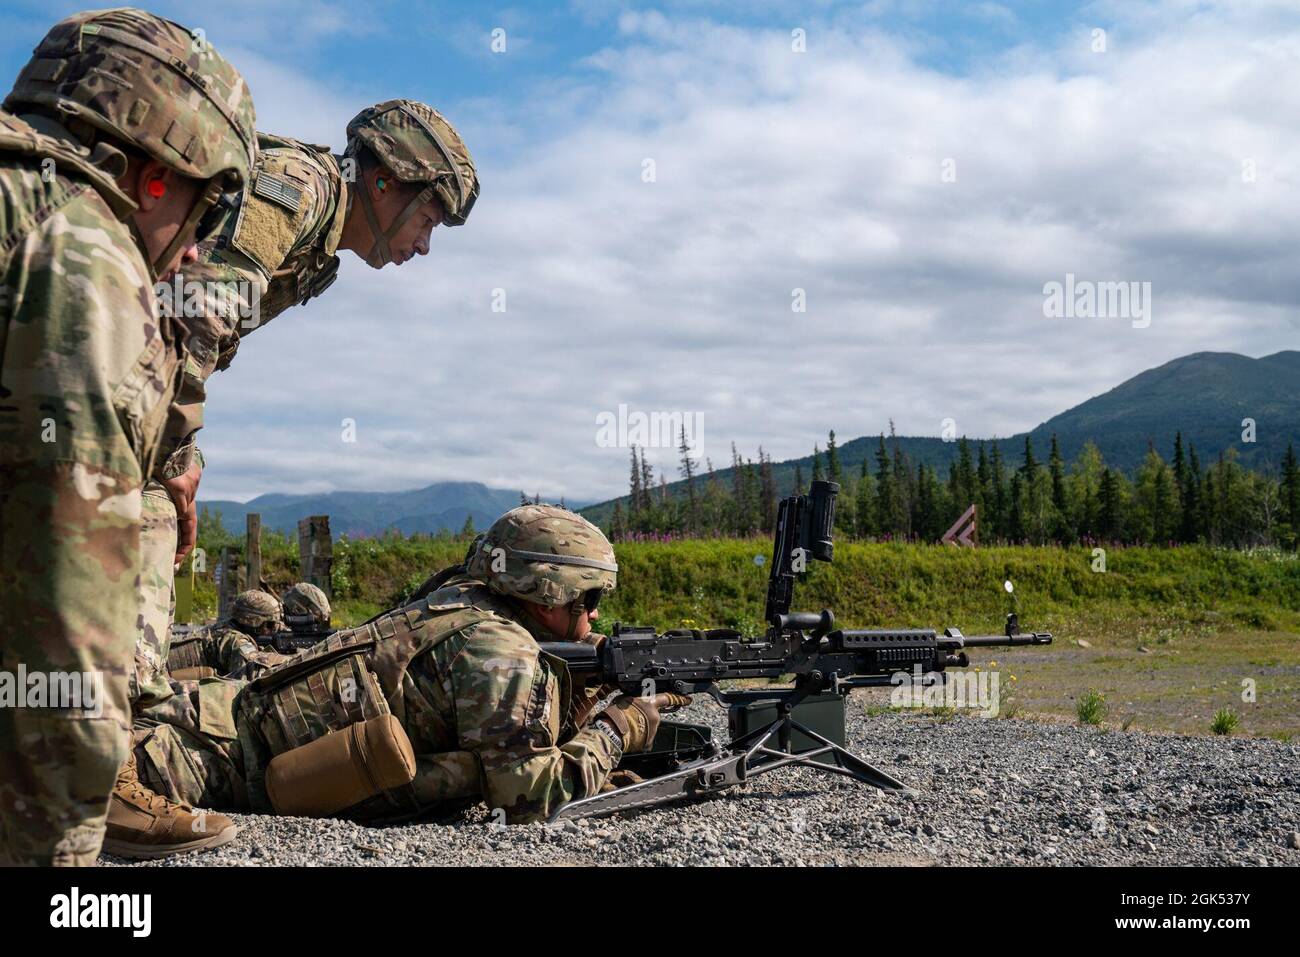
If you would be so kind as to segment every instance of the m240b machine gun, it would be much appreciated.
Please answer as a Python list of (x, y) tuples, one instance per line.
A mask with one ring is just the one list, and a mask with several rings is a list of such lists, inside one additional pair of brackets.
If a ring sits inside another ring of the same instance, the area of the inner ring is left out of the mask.
[[(712, 742), (709, 728), (664, 721), (649, 753), (625, 757), (620, 767), (654, 774), (641, 782), (564, 804), (552, 819), (599, 816), (728, 789), (788, 764), (847, 776), (883, 789), (906, 790), (907, 785), (845, 749), (845, 699), (854, 688), (890, 686), (899, 672), (912, 674), (918, 667), (928, 682), (942, 682), (946, 668), (968, 666), (965, 648), (1051, 644), (1052, 634), (1021, 631), (1013, 611), (1002, 635), (966, 636), (953, 627), (940, 634), (928, 629), (849, 630), (837, 628), (831, 610), (812, 613), (790, 612), (795, 576), (806, 569), (808, 560), (832, 562), (834, 511), (838, 484), (815, 480), (809, 494), (784, 498), (779, 505), (765, 613), (768, 629), (758, 637), (726, 629), (669, 631), (658, 635), (653, 628), (616, 626), (599, 645), (570, 642), (542, 643), (543, 650), (565, 660), (576, 683), (615, 685), (625, 693), (651, 695), (661, 692), (707, 694), (728, 709), (731, 739), (724, 747)], [(793, 674), (793, 685), (722, 690), (718, 682), (737, 679), (777, 679)]]
[(309, 648), (333, 635), (336, 629), (321, 626), (312, 615), (291, 615), (284, 618), (286, 627), (270, 635), (257, 637), (256, 642), (263, 647), (267, 647), (282, 654), (291, 655), (302, 649)]

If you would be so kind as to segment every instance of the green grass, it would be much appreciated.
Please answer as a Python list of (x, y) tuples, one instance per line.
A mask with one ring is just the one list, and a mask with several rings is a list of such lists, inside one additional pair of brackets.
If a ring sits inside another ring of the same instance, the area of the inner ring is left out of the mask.
[(1240, 718), (1233, 710), (1226, 708), (1220, 708), (1215, 714), (1211, 726), (1212, 732), (1216, 735), (1225, 736), (1230, 735), (1238, 728)]
[(1095, 688), (1091, 688), (1079, 697), (1076, 706), (1076, 712), (1079, 723), (1094, 726), (1100, 726), (1108, 711), (1104, 695)]

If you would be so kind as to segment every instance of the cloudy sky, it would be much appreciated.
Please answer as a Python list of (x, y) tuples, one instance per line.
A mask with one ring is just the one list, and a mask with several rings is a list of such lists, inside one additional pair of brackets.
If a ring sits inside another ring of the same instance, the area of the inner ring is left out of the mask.
[[(1014, 434), (1170, 358), (1205, 349), (1258, 356), (1300, 346), (1300, 10), (1295, 2), (948, 3), (902, 0), (853, 4), (668, 2), (650, 6), (581, 0), (553, 7), (232, 2), (154, 7), (207, 35), (250, 79), (262, 128), (342, 148), (345, 122), (364, 105), (402, 95), (435, 104), (460, 128), (479, 165), (483, 193), (466, 227), (435, 230), (430, 256), (379, 273), (345, 252), (339, 280), (324, 298), (288, 312), (244, 342), (234, 366), (211, 381), (202, 498), (248, 498), (264, 492), (413, 488), (438, 480), (476, 480), (554, 498), (601, 500), (625, 490), (628, 450), (597, 441), (600, 413), (665, 411), (703, 417), (701, 457), (726, 465), (732, 440), (749, 456), (761, 444), (778, 459), (806, 453), (833, 427), (842, 441), (896, 424), (900, 433), (938, 435), (946, 418), (971, 437)], [(1150, 320), (1045, 317), (1045, 283), (1080, 280), (1151, 283)], [(49, 2), (5, 5), (0, 68), (14, 76), (52, 17)], [(672, 449), (651, 449), (651, 461), (674, 467)], [(344, 419), (356, 421), (355, 442), (344, 441)]]

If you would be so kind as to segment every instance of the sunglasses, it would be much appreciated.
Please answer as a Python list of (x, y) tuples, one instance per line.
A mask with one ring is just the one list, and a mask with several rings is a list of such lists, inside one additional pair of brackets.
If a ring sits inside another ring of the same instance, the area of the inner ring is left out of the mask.
[(588, 613), (596, 611), (600, 600), (604, 592), (603, 588), (594, 588), (586, 591), (583, 596), (582, 600), (585, 608)]

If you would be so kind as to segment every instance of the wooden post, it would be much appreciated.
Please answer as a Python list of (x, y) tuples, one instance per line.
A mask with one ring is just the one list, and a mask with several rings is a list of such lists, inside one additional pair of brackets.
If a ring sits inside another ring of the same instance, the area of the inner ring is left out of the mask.
[(262, 559), (260, 533), (260, 513), (248, 513), (246, 517), (246, 579), (251, 588), (260, 588), (262, 579)]
[(313, 584), (322, 589), (328, 598), (332, 598), (331, 578), (332, 564), (332, 542), (328, 515), (317, 515), (299, 520), (300, 573), (303, 581)]
[(218, 591), (218, 621), (227, 617), (237, 596), (244, 588), (242, 569), (239, 556), (227, 546), (222, 548), (221, 563), (216, 571)]
[(219, 621), (225, 619), (230, 609), (234, 594), (230, 580), (230, 548), (224, 545), (221, 551), (220, 563), (214, 571), (215, 582), (217, 587), (218, 602), (217, 607), (217, 617)]
[(310, 519), (300, 519), (298, 523), (300, 564), (299, 577), (302, 581), (310, 581), (312, 559), (310, 525)]

